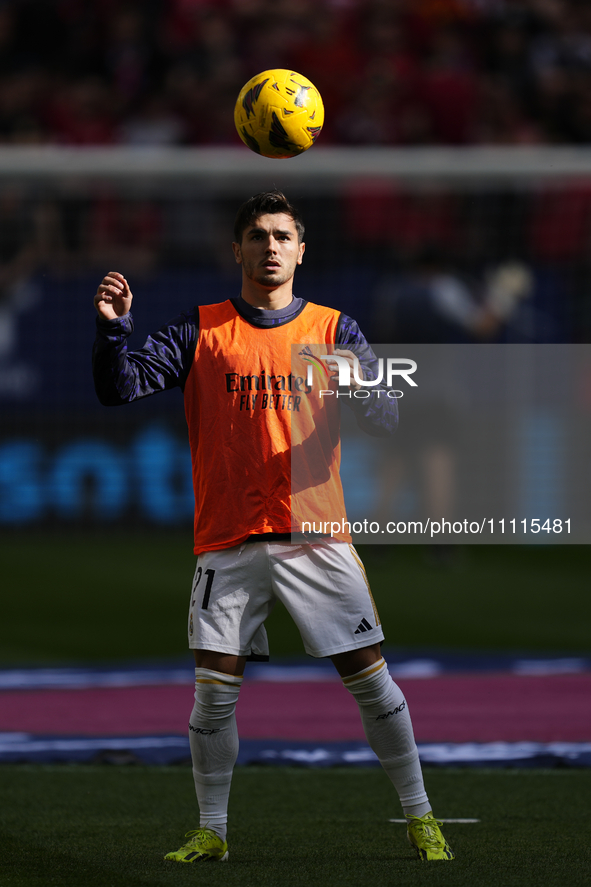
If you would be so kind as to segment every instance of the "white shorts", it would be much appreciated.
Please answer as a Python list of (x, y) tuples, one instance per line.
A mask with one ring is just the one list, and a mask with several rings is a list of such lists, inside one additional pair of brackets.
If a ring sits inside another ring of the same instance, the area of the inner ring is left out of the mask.
[(371, 593), (363, 565), (353, 546), (342, 542), (332, 541), (308, 543), (266, 542), (260, 541), (199, 555), (192, 590), (189, 617), (189, 647), (255, 658), (267, 658), (269, 651), (264, 622), (273, 610), (276, 600), (282, 601), (299, 630), (307, 653), (315, 657), (325, 657), (371, 645), (384, 639), (380, 621)]

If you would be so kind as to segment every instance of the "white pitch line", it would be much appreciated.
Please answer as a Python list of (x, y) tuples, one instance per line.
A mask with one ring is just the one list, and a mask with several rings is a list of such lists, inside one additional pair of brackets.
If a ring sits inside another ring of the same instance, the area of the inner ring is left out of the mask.
[[(462, 824), (467, 824), (478, 823), (482, 820), (471, 818), (451, 818), (445, 819), (438, 819), (438, 821), (443, 823)], [(408, 819), (389, 819), (388, 821), (393, 823), (408, 824)]]

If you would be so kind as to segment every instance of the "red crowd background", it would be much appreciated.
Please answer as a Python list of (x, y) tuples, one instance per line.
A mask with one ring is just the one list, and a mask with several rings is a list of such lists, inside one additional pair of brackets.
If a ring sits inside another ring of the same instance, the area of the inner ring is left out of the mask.
[(290, 67), (307, 75), (321, 91), (328, 111), (322, 144), (450, 145), (477, 144), (588, 143), (591, 139), (591, 6), (582, 0), (228, 0), (150, 0), (122, 3), (116, 0), (6, 0), (0, 6), (0, 143), (115, 144), (237, 144), (231, 111), (239, 88), (254, 74), (271, 67)]

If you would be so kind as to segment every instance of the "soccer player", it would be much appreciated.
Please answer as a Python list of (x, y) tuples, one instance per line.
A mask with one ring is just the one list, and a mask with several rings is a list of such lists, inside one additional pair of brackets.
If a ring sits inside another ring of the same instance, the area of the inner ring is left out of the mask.
[[(264, 622), (277, 598), (284, 603), (300, 631), (306, 651), (313, 656), (331, 658), (345, 686), (358, 703), (367, 739), (395, 788), (408, 821), (408, 837), (421, 860), (453, 860), (453, 854), (433, 816), (425, 789), (406, 700), (389, 673), (380, 648), (384, 635), (361, 562), (346, 531), (343, 496), (338, 471), (339, 441), (322, 418), (338, 409), (337, 392), (351, 406), (362, 429), (377, 436), (391, 434), (397, 422), (396, 401), (375, 389), (368, 397), (353, 397), (360, 389), (354, 374), (350, 391), (336, 388), (337, 368), (325, 361), (332, 383), (320, 400), (304, 370), (309, 359), (322, 369), (314, 354), (315, 345), (353, 365), (357, 356), (364, 380), (376, 380), (376, 359), (355, 321), (339, 312), (293, 296), (293, 276), (305, 253), (302, 217), (280, 191), (257, 194), (239, 208), (235, 225), (234, 256), (242, 271), (242, 294), (226, 302), (196, 307), (165, 325), (137, 351), (127, 351), (127, 340), (132, 330), (130, 286), (122, 274), (110, 271), (99, 286), (94, 300), (98, 315), (93, 367), (97, 395), (104, 405), (123, 404), (179, 385), (183, 389), (192, 460), (195, 497), (195, 552), (198, 556), (189, 611), (189, 645), (195, 656), (195, 700), (189, 723), (189, 737), (200, 820), (199, 828), (187, 833), (188, 842), (164, 858), (183, 863), (227, 860), (227, 805), (238, 746), (235, 710), (247, 658), (269, 658)], [(342, 532), (304, 534), (294, 515), (294, 502), (301, 494), (304, 508), (327, 507), (330, 518), (341, 517)], [(298, 483), (292, 477), (292, 457), (299, 453)], [(292, 363), (291, 344), (299, 344), (296, 364)]]

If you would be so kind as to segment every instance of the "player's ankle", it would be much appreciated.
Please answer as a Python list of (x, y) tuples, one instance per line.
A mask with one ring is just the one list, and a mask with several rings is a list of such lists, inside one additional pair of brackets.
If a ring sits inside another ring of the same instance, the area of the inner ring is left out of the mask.
[(428, 801), (413, 805), (403, 805), (403, 811), (405, 816), (409, 815), (421, 818), (430, 814), (432, 815), (432, 809), (429, 801)]
[(215, 822), (208, 821), (200, 822), (200, 828), (206, 828), (210, 831), (214, 832), (224, 843), (227, 837), (227, 823)]

